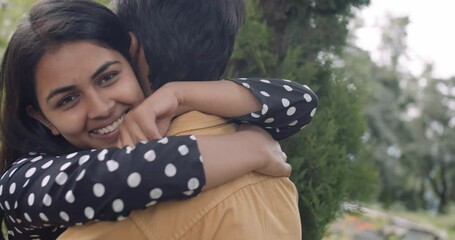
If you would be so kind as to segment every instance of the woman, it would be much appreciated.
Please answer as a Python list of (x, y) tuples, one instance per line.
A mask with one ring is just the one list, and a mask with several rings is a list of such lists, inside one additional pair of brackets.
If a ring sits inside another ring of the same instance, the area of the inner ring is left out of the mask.
[[(264, 163), (264, 150), (251, 142), (258, 141), (270, 145), (272, 141), (257, 131), (244, 131), (226, 136), (200, 136), (195, 142), (192, 136), (170, 137), (163, 140), (138, 144), (134, 149), (128, 147), (121, 149), (113, 148), (89, 151), (73, 152), (85, 148), (115, 147), (118, 126), (123, 118), (123, 114), (138, 106), (144, 98), (127, 62), (128, 57), (129, 39), (127, 32), (117, 29), (111, 32), (112, 25), (121, 26), (108, 11), (99, 6), (94, 8), (85, 16), (78, 15), (68, 19), (68, 12), (57, 11), (50, 20), (43, 16), (48, 14), (44, 5), (37, 4), (30, 13), (29, 19), (18, 28), (7, 49), (1, 71), (4, 104), (2, 114), (3, 157), (9, 162), (16, 161), (2, 177), (0, 206), (9, 214), (7, 220), (11, 237), (19, 239), (23, 236), (38, 234), (48, 240), (56, 236), (62, 231), (51, 228), (41, 228), (33, 230), (34, 226), (68, 226), (97, 219), (110, 220), (126, 215), (133, 209), (143, 208), (154, 201), (188, 197), (198, 193), (204, 184), (204, 175), (207, 183), (216, 182), (219, 173), (228, 175), (213, 186), (258, 168), (270, 173), (271, 161)], [(66, 65), (66, 70), (74, 67), (73, 71), (63, 72), (63, 77), (52, 82), (53, 73), (43, 65), (46, 61)], [(103, 64), (68, 62), (61, 59), (85, 59), (85, 55), (100, 57)], [(213, 174), (211, 161), (229, 156), (221, 160), (220, 164), (231, 162), (217, 169), (231, 169)], [(79, 67), (88, 67), (89, 76), (82, 75)], [(54, 205), (60, 197), (66, 201), (65, 206)], [(244, 148), (255, 151), (233, 152), (229, 149)], [(85, 105), (82, 111), (72, 112), (74, 106)], [(275, 162), (283, 170), (276, 175), (285, 175), (285, 165)], [(71, 1), (74, 7), (91, 3)], [(60, 159), (36, 152), (61, 155)], [(64, 121), (82, 115), (81, 121)], [(87, 26), (100, 26), (98, 20), (106, 24), (99, 28), (87, 28)], [(73, 131), (74, 127), (82, 122), (82, 130)], [(201, 154), (204, 158), (204, 169), (198, 159)], [(233, 114), (238, 116), (259, 109), (256, 109)], [(94, 192), (84, 200), (81, 196), (88, 192)], [(76, 19), (85, 19), (87, 24), (72, 21)], [(158, 186), (161, 193), (157, 200), (155, 193)], [(50, 212), (29, 212), (35, 209), (45, 210)], [(136, 196), (134, 201), (126, 201), (132, 195)], [(199, 182), (188, 187), (188, 182), (195, 183), (194, 178)], [(21, 139), (21, 145), (13, 140), (17, 138)], [(232, 159), (240, 161), (232, 165)], [(72, 57), (66, 57), (64, 53), (69, 53)], [(216, 146), (219, 151), (211, 152)], [(91, 66), (97, 66), (94, 72)], [(165, 192), (163, 186), (168, 186)]]

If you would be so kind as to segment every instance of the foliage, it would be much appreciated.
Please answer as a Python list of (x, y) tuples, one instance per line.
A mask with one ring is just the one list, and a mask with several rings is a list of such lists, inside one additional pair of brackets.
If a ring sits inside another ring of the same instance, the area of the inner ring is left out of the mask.
[(15, 28), (18, 20), (23, 15), (25, 11), (34, 1), (30, 0), (25, 0), (23, 1), (0, 1), (0, 21), (1, 19), (0, 26), (0, 52), (3, 55), (4, 50), (12, 32)]
[(363, 83), (347, 76), (341, 71), (335, 71), (333, 67), (336, 61), (336, 54), (340, 53), (346, 44), (347, 26), (352, 16), (352, 9), (367, 4), (367, 1), (296, 1), (248, 0), (248, 17), (238, 39), (236, 48), (227, 72), (227, 76), (262, 76), (292, 79), (308, 85), (317, 93), (320, 99), (320, 106), (313, 122), (298, 135), (284, 142), (285, 149), (293, 166), (293, 179), (298, 189), (300, 197), (300, 210), (304, 239), (321, 239), (327, 226), (341, 211), (340, 206), (343, 201), (369, 200), (374, 192), (377, 175), (370, 161), (364, 161), (370, 154), (369, 148), (363, 147), (361, 138), (365, 130), (363, 102), (365, 96)]
[[(20, 18), (26, 16), (25, 14), (32, 5), (37, 0), (22, 0), (18, 1), (14, 0), (0, 0), (0, 55), (3, 56), (3, 53), (10, 37), (10, 36), (16, 27)], [(110, 0), (97, 0), (97, 2), (107, 5)]]
[(379, 199), (383, 204), (387, 208), (399, 202), (411, 210), (425, 209), (433, 212), (448, 213), (448, 205), (455, 200), (455, 187), (453, 183), (455, 179), (455, 148), (453, 139), (455, 135), (455, 101), (454, 94), (455, 78), (439, 79), (433, 76), (432, 67), (429, 63), (420, 75), (412, 74), (399, 63), (407, 57), (406, 28), (410, 20), (406, 17), (393, 18), (389, 16), (388, 24), (383, 27), (383, 39), (381, 49), (386, 64), (380, 66), (372, 61), (366, 53), (354, 47), (347, 48), (342, 56), (345, 73), (357, 76), (361, 76), (369, 87), (368, 95), (370, 100), (366, 102), (367, 135), (366, 143), (372, 146), (373, 152), (372, 159), (380, 170), (381, 188)]

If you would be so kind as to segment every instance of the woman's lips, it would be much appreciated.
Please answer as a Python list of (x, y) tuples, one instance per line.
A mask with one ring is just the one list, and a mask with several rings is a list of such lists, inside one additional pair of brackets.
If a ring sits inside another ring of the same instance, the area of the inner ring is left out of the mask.
[(98, 135), (103, 135), (108, 134), (118, 129), (122, 122), (123, 122), (125, 114), (122, 115), (122, 116), (111, 124), (105, 127), (93, 130), (91, 132)]

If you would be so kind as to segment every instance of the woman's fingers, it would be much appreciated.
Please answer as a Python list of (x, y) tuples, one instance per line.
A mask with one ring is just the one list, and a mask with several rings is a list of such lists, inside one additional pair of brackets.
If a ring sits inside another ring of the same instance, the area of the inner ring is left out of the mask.
[(287, 162), (287, 156), (282, 150), (280, 144), (271, 137), (266, 131), (255, 126), (247, 125), (242, 125), (239, 127), (239, 131), (247, 131), (255, 134), (255, 143), (253, 147), (257, 147), (260, 154), (260, 159), (259, 159), (261, 163), (259, 168), (254, 171), (266, 175), (275, 176), (279, 177), (284, 176), (288, 177), (291, 173), (291, 166)]

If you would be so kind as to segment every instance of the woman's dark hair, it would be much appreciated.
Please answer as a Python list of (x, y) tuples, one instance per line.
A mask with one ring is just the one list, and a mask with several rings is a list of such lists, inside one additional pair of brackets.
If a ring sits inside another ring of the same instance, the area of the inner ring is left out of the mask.
[(0, 171), (4, 171), (7, 166), (22, 156), (32, 151), (53, 154), (65, 154), (77, 149), (62, 137), (53, 136), (47, 128), (27, 114), (26, 107), (30, 105), (36, 110), (40, 110), (37, 100), (35, 89), (35, 73), (37, 64), (46, 52), (58, 48), (67, 42), (84, 41), (89, 41), (106, 48), (116, 50), (129, 60), (130, 37), (126, 29), (114, 13), (102, 5), (88, 0), (47, 0), (36, 3), (31, 9), (28, 15), (20, 24), (13, 35), (6, 49), (0, 71), (0, 93), (1, 105), (0, 128), (1, 152)]

